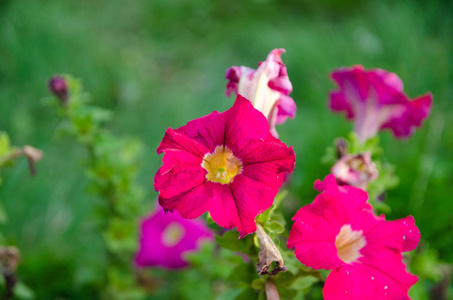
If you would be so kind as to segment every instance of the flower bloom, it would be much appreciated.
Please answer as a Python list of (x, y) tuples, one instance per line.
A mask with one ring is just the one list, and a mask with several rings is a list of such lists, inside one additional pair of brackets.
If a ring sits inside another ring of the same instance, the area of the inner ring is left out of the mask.
[(288, 117), (294, 118), (297, 109), (294, 100), (289, 95), (292, 91), (292, 85), (288, 76), (286, 67), (281, 59), (281, 54), (286, 51), (283, 49), (275, 49), (270, 52), (265, 61), (260, 63), (257, 70), (243, 66), (232, 66), (226, 70), (226, 79), (228, 79), (225, 92), (228, 97), (233, 93), (241, 95), (250, 100), (255, 108), (262, 112), (268, 120), (272, 135), (279, 137), (275, 129), (275, 125), (284, 123)]
[(190, 219), (197, 217), (209, 210), (213, 220), (219, 225), (226, 228), (237, 227), (241, 237), (256, 231), (255, 217), (270, 207), (281, 185), (284, 172), (293, 172), (295, 161), (295, 155), (292, 147), (288, 147), (269, 133), (269, 126), (263, 114), (254, 109), (250, 101), (239, 95), (231, 109), (222, 113), (214, 112), (204, 117), (190, 121), (187, 125), (174, 130), (169, 128), (157, 150), (157, 154), (164, 153), (162, 166), (155, 175), (155, 188), (159, 193), (159, 204), (166, 210), (178, 210), (183, 217)]
[(416, 127), (420, 127), (423, 120), (429, 116), (432, 104), (432, 94), (428, 93), (411, 101), (403, 91), (403, 83), (397, 75), (381, 69), (377, 69), (365, 70), (363, 66), (358, 65), (350, 68), (343, 67), (334, 71), (331, 76), (338, 85), (340, 90), (330, 92), (330, 108), (335, 111), (345, 111), (347, 119), (353, 119), (355, 123), (355, 131), (362, 142), (376, 135), (379, 130), (388, 128), (393, 131), (394, 136), (398, 138), (405, 138), (410, 136), (414, 131)]
[(291, 230), (288, 242), (288, 248), (295, 248), (295, 256), (305, 265), (317, 269), (333, 270), (327, 277), (323, 291), (324, 299), (409, 299), (407, 294), (409, 289), (419, 278), (407, 272), (402, 261), (402, 252), (413, 250), (418, 244), (420, 237), (420, 233), (412, 216), (393, 221), (386, 221), (384, 216), (375, 216), (371, 207), (367, 202), (368, 195), (363, 190), (349, 186), (338, 186), (333, 175), (328, 175), (323, 182), (315, 181), (315, 188), (323, 192), (316, 197), (313, 203), (301, 208), (293, 218), (294, 224)]
[(200, 220), (187, 220), (183, 218), (177, 213), (166, 215), (162, 208), (158, 207), (148, 218), (142, 221), (141, 228), (140, 246), (135, 260), (137, 265), (141, 267), (158, 266), (173, 269), (184, 267), (188, 265), (183, 256), (187, 251), (193, 251), (198, 249), (198, 245), (201, 240), (213, 240), (213, 234), (205, 224)]
[(370, 182), (376, 180), (379, 175), (376, 166), (372, 161), (370, 152), (366, 152), (358, 154), (353, 155), (351, 154), (347, 154), (341, 157), (335, 164), (331, 169), (331, 173), (334, 174), (339, 184), (343, 185), (345, 184), (357, 187), (365, 190)]

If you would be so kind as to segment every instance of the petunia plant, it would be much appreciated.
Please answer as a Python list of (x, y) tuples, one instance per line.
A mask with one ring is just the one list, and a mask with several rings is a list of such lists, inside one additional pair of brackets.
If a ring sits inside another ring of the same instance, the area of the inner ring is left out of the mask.
[[(293, 88), (286, 66), (281, 59), (285, 49), (273, 49), (256, 69), (243, 66), (232, 66), (226, 70), (226, 96), (236, 96), (229, 109), (190, 120), (183, 127), (166, 129), (156, 153), (162, 156), (162, 163), (154, 177), (154, 189), (158, 192), (157, 203), (149, 213), (142, 208), (153, 207), (144, 203), (141, 189), (135, 182), (141, 144), (135, 140), (119, 138), (104, 129), (104, 124), (112, 117), (110, 112), (89, 105), (78, 81), (68, 76), (56, 76), (50, 80), (49, 86), (55, 97), (47, 102), (58, 111), (62, 119), (59, 132), (74, 138), (87, 150), (86, 170), (96, 193), (105, 200), (99, 220), (105, 244), (107, 261), (105, 289), (101, 296), (111, 299), (141, 299), (147, 296), (168, 299), (290, 299), (317, 298), (322, 294), (325, 299), (409, 299), (410, 289), (418, 280), (438, 273), (423, 269), (413, 270), (410, 262), (429, 258), (429, 248), (424, 246), (416, 253), (412, 252), (420, 243), (421, 235), (412, 216), (390, 221), (385, 217), (392, 209), (384, 200), (388, 192), (398, 184), (396, 168), (385, 160), (384, 151), (379, 145), (379, 130), (390, 129), (396, 138), (409, 138), (430, 114), (433, 99), (430, 93), (412, 100), (403, 91), (403, 83), (396, 74), (380, 69), (367, 70), (361, 66), (338, 68), (331, 76), (338, 88), (330, 93), (329, 106), (334, 112), (345, 112), (347, 118), (354, 121), (354, 132), (336, 140), (322, 160), (331, 168), (324, 180), (315, 182), (315, 187), (320, 193), (311, 204), (295, 209), (294, 204), (281, 208), (294, 197), (284, 187), (297, 164), (294, 149), (279, 139), (275, 126), (295, 117), (296, 105), (290, 94)], [(164, 280), (168, 285), (170, 294), (163, 294), (159, 288)], [(292, 209), (292, 223), (288, 222), (288, 208)]]
[(132, 263), (138, 244), (138, 220), (141, 215), (142, 208), (143, 190), (135, 183), (141, 146), (141, 142), (136, 139), (117, 137), (104, 128), (105, 123), (112, 117), (111, 112), (89, 104), (89, 95), (83, 92), (80, 81), (69, 76), (55, 76), (49, 80), (49, 88), (54, 96), (45, 99), (46, 104), (55, 109), (61, 119), (57, 132), (58, 137), (69, 137), (75, 139), (86, 151), (86, 159), (84, 163), (85, 173), (90, 181), (92, 191), (104, 200), (96, 214), (104, 242), (106, 264), (104, 277), (96, 280), (105, 287), (100, 296), (110, 299), (142, 299), (144, 294), (136, 279), (134, 267)]
[[(384, 215), (377, 216), (377, 212), (390, 212), (390, 207), (383, 201), (386, 192), (398, 184), (394, 166), (381, 161), (383, 149), (379, 147), (378, 130), (390, 129), (397, 138), (408, 138), (430, 113), (433, 96), (429, 93), (412, 101), (404, 94), (401, 80), (395, 74), (380, 69), (366, 70), (360, 66), (338, 69), (331, 74), (340, 89), (330, 93), (330, 107), (335, 111), (345, 111), (348, 119), (354, 119), (354, 132), (346, 138), (337, 139), (324, 158), (324, 162), (331, 164), (331, 175), (315, 183), (315, 188), (322, 192), (313, 203), (301, 208), (293, 218), (294, 223), (288, 236), (285, 219), (279, 210), (279, 203), (284, 197), (284, 192), (278, 193), (285, 177), (293, 171), (295, 160), (294, 151), (279, 140), (275, 125), (295, 116), (296, 106), (290, 95), (292, 87), (287, 70), (281, 58), (284, 49), (274, 49), (256, 70), (246, 67), (232, 66), (226, 70), (226, 95), (237, 94), (233, 107), (222, 113), (214, 112), (204, 117), (190, 121), (183, 127), (176, 129), (169, 128), (157, 150), (158, 154), (164, 153), (162, 164), (155, 177), (155, 188), (159, 193), (159, 203), (168, 214), (177, 211), (185, 218), (192, 219), (208, 212), (208, 223), (214, 223), (224, 228), (223, 234), (216, 236), (216, 242), (224, 248), (247, 255), (247, 260), (232, 271), (232, 275), (242, 279), (243, 289), (236, 299), (270, 299), (291, 298), (307, 294), (313, 284), (323, 286), (324, 299), (408, 299), (409, 288), (417, 281), (417, 277), (409, 273), (403, 260), (403, 253), (414, 249), (419, 244), (420, 234), (412, 217), (387, 222)], [(258, 276), (253, 274), (250, 262), (255, 263)], [(280, 246), (287, 241), (288, 249)], [(321, 269), (333, 271), (327, 273)]]

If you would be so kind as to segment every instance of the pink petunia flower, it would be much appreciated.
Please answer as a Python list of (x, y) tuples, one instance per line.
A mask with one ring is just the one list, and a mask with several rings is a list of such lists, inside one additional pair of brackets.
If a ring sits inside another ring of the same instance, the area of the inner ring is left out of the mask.
[(159, 193), (159, 204), (166, 210), (178, 210), (183, 217), (190, 219), (197, 217), (209, 210), (213, 220), (219, 225), (226, 228), (237, 227), (241, 237), (256, 231), (255, 217), (270, 207), (282, 183), (283, 173), (294, 171), (295, 155), (292, 147), (288, 147), (269, 133), (269, 126), (263, 114), (254, 109), (250, 101), (239, 95), (231, 109), (222, 113), (214, 112), (204, 117), (191, 121), (184, 126), (175, 130), (169, 128), (157, 150), (158, 155), (164, 151), (163, 164), (155, 176), (155, 188)]
[(361, 143), (376, 135), (379, 130), (389, 128), (396, 138), (405, 138), (410, 136), (414, 131), (416, 127), (420, 127), (423, 120), (429, 116), (432, 104), (432, 94), (428, 93), (411, 101), (403, 91), (403, 83), (397, 75), (381, 69), (377, 69), (365, 70), (363, 66), (358, 65), (350, 68), (343, 67), (334, 71), (331, 76), (338, 85), (340, 90), (330, 92), (330, 108), (335, 111), (345, 111), (347, 119), (353, 119), (355, 123), (355, 131), (358, 135)]
[(372, 161), (370, 152), (366, 152), (358, 154), (353, 155), (351, 154), (347, 154), (341, 157), (335, 164), (332, 168), (331, 172), (336, 178), (338, 183), (342, 185), (346, 184), (360, 188), (365, 190), (370, 182), (376, 180), (379, 175), (376, 166)]
[(288, 242), (288, 248), (295, 248), (295, 255), (304, 265), (317, 269), (333, 270), (327, 277), (323, 291), (324, 299), (409, 299), (407, 294), (410, 287), (417, 282), (418, 278), (407, 272), (402, 259), (402, 251), (412, 251), (418, 244), (420, 237), (420, 233), (412, 216), (393, 221), (386, 221), (384, 216), (379, 217), (373, 214), (371, 207), (367, 202), (368, 195), (363, 190), (349, 186), (338, 186), (333, 175), (328, 175), (323, 182), (315, 181), (315, 189), (323, 192), (317, 196), (312, 204), (302, 207), (293, 218), (294, 224), (291, 230)]
[(188, 262), (184, 260), (184, 254), (190, 251), (197, 251), (200, 241), (205, 240), (213, 240), (214, 236), (207, 226), (200, 220), (187, 220), (183, 218), (177, 213), (166, 215), (164, 211), (161, 207), (157, 207), (155, 211), (147, 218), (142, 221), (141, 228), (140, 247), (135, 259), (136, 264), (141, 267), (159, 266), (171, 269), (183, 268), (187, 266)]
[(283, 49), (273, 49), (267, 57), (266, 61), (260, 62), (257, 70), (243, 66), (232, 66), (226, 70), (226, 78), (228, 81), (225, 92), (228, 97), (233, 93), (242, 95), (253, 103), (254, 107), (263, 113), (268, 120), (271, 132), (275, 137), (279, 137), (274, 126), (285, 122), (287, 118), (294, 118), (297, 108), (295, 102), (289, 95), (292, 91), (292, 85), (288, 76), (286, 67), (281, 59), (281, 54), (286, 51)]

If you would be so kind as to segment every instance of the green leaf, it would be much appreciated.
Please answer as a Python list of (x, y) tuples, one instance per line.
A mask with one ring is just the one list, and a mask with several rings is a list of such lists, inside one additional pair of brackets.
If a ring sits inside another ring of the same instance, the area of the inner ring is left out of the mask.
[(227, 278), (227, 281), (234, 282), (243, 282), (247, 284), (249, 284), (252, 279), (257, 276), (256, 271), (253, 265), (249, 263), (243, 263), (238, 265), (238, 266), (234, 268)]
[(10, 146), (11, 148), (10, 141), (10, 140), (8, 136), (5, 132), (0, 132), (0, 156), (1, 156), (11, 151)]
[(4, 223), (3, 224), (7, 222), (8, 220), (7, 215), (1, 202), (0, 203), (0, 223)]
[(280, 298), (285, 299), (290, 299), (295, 297), (295, 291), (289, 288), (279, 285), (277, 285), (278, 295), (279, 293)]
[(229, 250), (234, 251), (238, 251), (243, 253), (248, 254), (251, 246), (252, 246), (252, 239), (254, 235), (249, 235), (242, 239), (238, 239), (238, 232), (234, 230), (233, 230), (225, 232), (222, 236), (216, 236), (216, 240), (219, 245)]
[(286, 271), (288, 272), (280, 272), (277, 277), (276, 284), (277, 286), (288, 287), (292, 285), (296, 278), (293, 273)]
[(13, 292), (14, 296), (20, 299), (34, 299), (34, 295), (33, 291), (22, 282), (20, 281), (19, 281), (14, 285)]
[(270, 208), (261, 214), (257, 216), (256, 221), (261, 224), (265, 224), (268, 220), (272, 211), (276, 206), (275, 202)]
[(258, 300), (259, 294), (258, 296), (258, 292), (254, 289), (250, 288), (248, 288), (236, 297), (235, 300)]
[(111, 251), (115, 253), (122, 252), (134, 252), (137, 247), (137, 240), (136, 242), (137, 231), (136, 224), (134, 220), (129, 221), (116, 218), (110, 220), (109, 226), (104, 234), (104, 238), (106, 243), (107, 248)]
[(266, 223), (266, 228), (272, 233), (278, 234), (284, 232), (285, 230), (285, 226), (276, 221), (272, 221), (267, 224)]
[(252, 281), (252, 288), (256, 289), (257, 290), (263, 290), (265, 286), (265, 283), (261, 277), (260, 279), (256, 279)]
[(287, 196), (288, 192), (287, 190), (282, 190), (275, 197), (273, 205), (267, 210), (261, 214), (257, 216), (256, 221), (261, 224), (264, 225), (270, 218), (272, 214), (272, 213), (278, 206), (282, 200), (283, 199)]
[(215, 223), (212, 218), (210, 213), (208, 212), (206, 216), (206, 221), (208, 225), (213, 224)]
[(302, 290), (308, 287), (309, 287), (320, 280), (319, 279), (315, 277), (311, 276), (302, 276), (304, 277), (300, 277), (295, 280), (291, 287), (294, 289), (298, 290)]

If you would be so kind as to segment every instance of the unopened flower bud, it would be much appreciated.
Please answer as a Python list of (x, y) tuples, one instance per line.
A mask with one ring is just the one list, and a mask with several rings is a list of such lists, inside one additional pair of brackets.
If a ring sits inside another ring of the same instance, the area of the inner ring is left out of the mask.
[(52, 93), (56, 96), (57, 96), (60, 101), (62, 105), (67, 105), (68, 99), (68, 89), (67, 84), (64, 78), (60, 76), (56, 75), (49, 80), (49, 88)]
[(339, 159), (343, 156), (348, 154), (348, 146), (346, 140), (343, 138), (339, 138), (335, 140), (335, 142), (336, 150), (338, 159)]
[(370, 182), (378, 178), (379, 174), (376, 168), (376, 166), (371, 159), (371, 154), (368, 152), (360, 153), (360, 154), (352, 155), (348, 154), (341, 157), (335, 164), (331, 169), (331, 173), (334, 174), (339, 184), (344, 184), (360, 188), (365, 190)]

